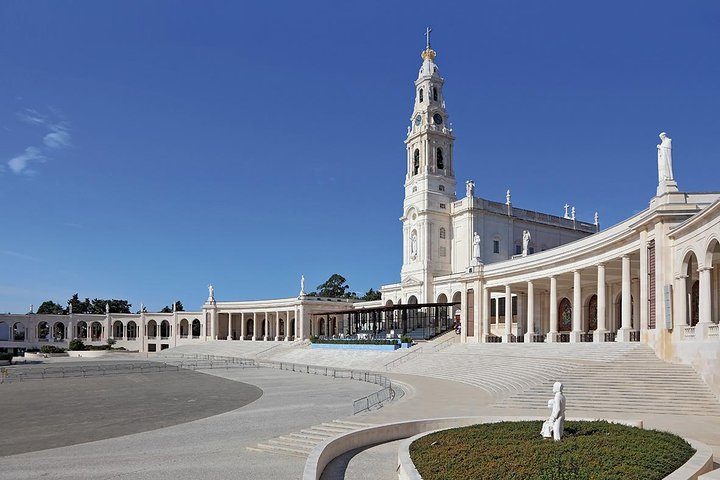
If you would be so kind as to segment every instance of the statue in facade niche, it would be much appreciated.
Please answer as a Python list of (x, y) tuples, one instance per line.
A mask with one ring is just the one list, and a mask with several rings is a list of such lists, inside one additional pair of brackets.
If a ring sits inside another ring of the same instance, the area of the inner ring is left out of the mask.
[(674, 180), (674, 177), (672, 167), (672, 139), (667, 136), (665, 132), (662, 132), (658, 135), (662, 142), (657, 146), (658, 152), (658, 178), (660, 183)]
[(418, 248), (417, 240), (417, 236), (414, 232), (411, 237), (411, 258), (413, 259), (417, 258)]
[(473, 259), (475, 263), (475, 264), (479, 264), (481, 260), (481, 250), (480, 246), (481, 242), (481, 239), (477, 232), (474, 232), (473, 239)]
[(475, 185), (473, 180), (467, 180), (466, 183), (466, 196), (470, 198), (473, 198), (474, 194), (474, 189)]
[(531, 239), (531, 235), (529, 231), (524, 229), (523, 233), (522, 244), (522, 256), (524, 257), (528, 255), (528, 253), (529, 243)]
[(556, 441), (560, 440), (564, 434), (565, 409), (566, 401), (564, 394), (562, 392), (563, 388), (563, 384), (559, 382), (555, 382), (553, 388), (554, 398), (548, 401), (548, 407), (551, 408), (551, 417), (543, 423), (541, 434), (544, 438), (552, 438)]

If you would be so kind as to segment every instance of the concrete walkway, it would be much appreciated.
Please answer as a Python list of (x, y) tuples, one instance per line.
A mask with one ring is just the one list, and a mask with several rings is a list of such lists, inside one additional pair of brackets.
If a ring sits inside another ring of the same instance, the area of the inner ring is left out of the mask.
[[(249, 405), (221, 414), (164, 428), (87, 443), (15, 455), (0, 457), (0, 479), (17, 480), (44, 478), (51, 479), (189, 479), (292, 479), (300, 477), (305, 459), (248, 451), (247, 447), (269, 438), (352, 414), (352, 400), (378, 390), (377, 386), (362, 382), (268, 369), (231, 369), (210, 371), (216, 376), (255, 385), (264, 391), (262, 397)], [(113, 421), (132, 422), (137, 420), (132, 414), (132, 409), (141, 407), (131, 403), (125, 411), (126, 418), (115, 418), (112, 409), (107, 409), (105, 418)], [(64, 424), (52, 424), (48, 412), (52, 403), (34, 412), (39, 418), (47, 417), (47, 431), (63, 429)], [(79, 405), (75, 421), (83, 422), (83, 408)]]

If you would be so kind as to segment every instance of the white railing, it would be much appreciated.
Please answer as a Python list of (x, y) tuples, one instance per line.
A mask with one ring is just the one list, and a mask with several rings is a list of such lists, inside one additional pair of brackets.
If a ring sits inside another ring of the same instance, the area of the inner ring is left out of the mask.
[(696, 335), (695, 328), (696, 327), (690, 326), (686, 326), (688, 327), (683, 327), (683, 339), (694, 339)]
[(720, 325), (716, 324), (714, 324), (708, 326), (708, 337), (711, 338), (720, 338)]

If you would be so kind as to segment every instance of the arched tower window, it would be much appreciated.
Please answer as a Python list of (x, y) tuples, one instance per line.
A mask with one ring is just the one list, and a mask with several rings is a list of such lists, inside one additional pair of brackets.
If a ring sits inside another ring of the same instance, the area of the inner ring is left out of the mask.
[(444, 169), (444, 162), (443, 153), (441, 148), (437, 148), (436, 155), (436, 162), (437, 168), (441, 170)]
[(413, 164), (413, 175), (417, 175), (419, 173), (420, 163), (420, 154), (419, 149), (415, 149), (414, 153)]
[(422, 103), (424, 100), (424, 92), (422, 88), (420, 88), (419, 91), (419, 103)]
[(445, 239), (446, 237), (446, 231), (444, 227), (441, 227), (439, 231), (439, 235), (440, 239)]
[(437, 101), (438, 100), (437, 89), (436, 87), (432, 87), (433, 99), (435, 101)]

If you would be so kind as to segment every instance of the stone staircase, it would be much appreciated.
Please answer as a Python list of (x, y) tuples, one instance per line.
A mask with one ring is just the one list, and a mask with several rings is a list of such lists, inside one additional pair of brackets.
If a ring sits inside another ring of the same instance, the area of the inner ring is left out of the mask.
[(372, 424), (363, 423), (340, 420), (336, 420), (315, 426), (296, 432), (273, 438), (261, 443), (251, 446), (245, 447), (249, 450), (254, 451), (288, 455), (298, 457), (306, 458), (313, 449), (319, 444), (333, 437), (368, 427), (373, 426)]
[(638, 348), (632, 349), (610, 362), (586, 362), (577, 365), (556, 378), (548, 378), (499, 402), (498, 407), (547, 410), (547, 402), (552, 396), (552, 384), (556, 381), (563, 381), (569, 411), (595, 411), (664, 414), (705, 415), (720, 415), (720, 403), (711, 390), (690, 366), (668, 363), (658, 359), (650, 347), (638, 344)]
[(563, 382), (570, 412), (574, 410), (671, 414), (720, 415), (720, 403), (709, 388), (689, 366), (667, 363), (657, 358), (650, 347), (637, 343), (572, 344), (454, 344), (440, 351), (425, 350), (418, 356), (394, 369), (394, 372), (426, 376), (460, 382), (482, 389), (494, 397), (497, 407), (547, 410), (547, 401), (552, 395), (552, 384), (556, 381)]
[(196, 344), (183, 345), (163, 350), (156, 357), (186, 355), (184, 356), (201, 355), (211, 355), (253, 359), (259, 358), (264, 359), (283, 352), (303, 347), (304, 342), (266, 341), (253, 341), (215, 340)]

